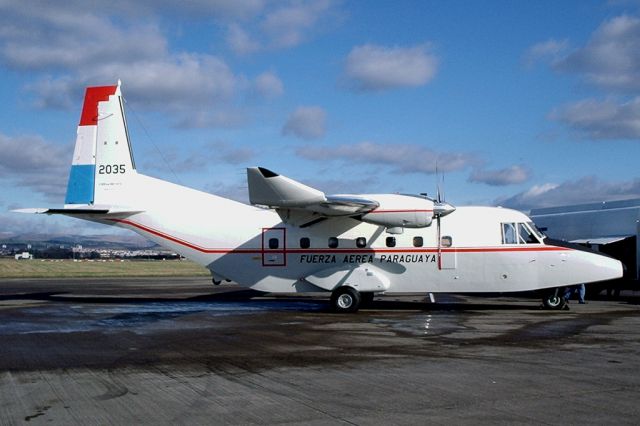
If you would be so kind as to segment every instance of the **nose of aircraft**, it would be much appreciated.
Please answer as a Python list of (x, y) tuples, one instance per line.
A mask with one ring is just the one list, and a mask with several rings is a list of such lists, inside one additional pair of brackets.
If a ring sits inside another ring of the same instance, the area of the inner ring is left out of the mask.
[(584, 276), (583, 282), (594, 282), (610, 280), (622, 278), (624, 267), (622, 263), (618, 260), (610, 257), (588, 252), (574, 251), (571, 256), (576, 258), (577, 262), (571, 262), (570, 268), (575, 276)]

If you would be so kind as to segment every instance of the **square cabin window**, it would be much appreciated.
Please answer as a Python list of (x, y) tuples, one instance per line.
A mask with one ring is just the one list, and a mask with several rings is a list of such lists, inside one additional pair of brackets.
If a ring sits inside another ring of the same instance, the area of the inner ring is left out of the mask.
[(307, 237), (302, 237), (304, 238), (300, 238), (299, 244), (300, 242), (300, 248), (306, 249), (310, 248), (310, 239)]
[(337, 248), (339, 244), (339, 241), (337, 237), (330, 237), (328, 240), (328, 247), (331, 248)]
[(365, 237), (359, 237), (355, 240), (357, 248), (362, 248), (366, 247), (367, 242)]
[(269, 249), (278, 249), (279, 245), (279, 240), (276, 238), (270, 238), (268, 242), (268, 245)]
[(390, 237), (386, 237), (386, 246), (389, 247), (395, 247), (396, 245), (396, 238), (391, 236)]
[(413, 246), (416, 247), (422, 247), (423, 245), (423, 237), (419, 236), (415, 236), (414, 238), (413, 236)]

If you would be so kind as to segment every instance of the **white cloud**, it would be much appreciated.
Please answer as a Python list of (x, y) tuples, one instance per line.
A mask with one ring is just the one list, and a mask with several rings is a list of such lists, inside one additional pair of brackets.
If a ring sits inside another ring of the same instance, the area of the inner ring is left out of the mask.
[(11, 183), (44, 194), (47, 198), (61, 202), (65, 193), (69, 170), (72, 158), (71, 146), (61, 146), (48, 142), (37, 136), (28, 136), (10, 137), (0, 133), (0, 178), (4, 181), (4, 185)]
[(438, 60), (434, 54), (430, 53), (428, 47), (424, 45), (411, 47), (387, 47), (368, 44), (353, 48), (347, 57), (345, 73), (356, 90), (373, 91), (406, 87), (414, 87), (423, 85), (429, 82), (437, 74)]
[(210, 107), (206, 110), (191, 112), (185, 114), (173, 124), (178, 128), (184, 129), (203, 128), (237, 128), (246, 124), (250, 120), (245, 111), (230, 106), (225, 108), (223, 105), (219, 107)]
[(235, 147), (231, 143), (223, 141), (215, 141), (198, 146), (193, 152), (187, 152), (181, 149), (169, 147), (165, 148), (162, 161), (158, 161), (155, 155), (146, 156), (145, 169), (159, 171), (165, 173), (171, 172), (184, 173), (200, 173), (209, 169), (212, 165), (223, 164), (229, 164), (234, 165), (245, 164), (256, 156), (256, 152), (252, 148), (246, 147)]
[[(325, 179), (326, 178), (304, 179), (303, 183), (312, 187), (320, 190), (328, 194), (354, 194), (375, 192), (376, 188), (380, 187), (380, 182), (378, 177), (374, 173), (366, 174), (359, 173), (357, 177), (348, 173), (348, 170), (343, 170), (343, 176)], [(335, 176), (335, 170), (330, 175)]]
[(628, 15), (622, 15), (604, 21), (593, 33), (588, 41), (584, 46), (568, 51), (567, 47), (568, 43), (551, 40), (534, 46), (526, 53), (531, 61), (545, 57), (551, 59), (551, 67), (558, 71), (577, 75), (585, 82), (603, 91), (605, 95), (604, 100), (586, 99), (575, 102), (553, 109), (549, 115), (550, 119), (560, 122), (576, 133), (579, 137), (589, 139), (638, 139), (640, 135), (640, 71), (640, 18)]
[(221, 163), (234, 164), (234, 165), (243, 164), (254, 158), (256, 154), (252, 148), (244, 147), (237, 148), (227, 142), (217, 141), (209, 143), (205, 148), (205, 151), (212, 153), (213, 160)]
[(100, 11), (106, 13), (123, 17), (146, 18), (157, 15), (164, 14), (174, 17), (188, 18), (192, 21), (196, 19), (211, 19), (224, 21), (233, 20), (245, 20), (253, 18), (263, 12), (269, 0), (190, 0), (186, 1), (168, 0), (110, 0), (107, 9), (103, 1), (97, 0), (66, 0), (63, 5), (59, 3), (46, 0), (29, 0), (21, 2), (14, 2), (8, 1), (0, 2), (0, 10), (6, 13), (20, 14), (24, 16), (33, 15), (55, 15), (62, 12), (70, 11), (80, 18)]
[(284, 92), (284, 86), (282, 82), (279, 78), (274, 72), (269, 71), (261, 74), (256, 78), (253, 84), (253, 88), (255, 93), (264, 98), (273, 98), (281, 96)]
[(551, 60), (551, 61), (559, 59), (561, 54), (568, 50), (569, 44), (567, 40), (559, 40), (551, 39), (544, 42), (538, 43), (528, 49), (523, 56), (523, 60), (526, 65), (530, 66), (539, 61), (544, 60)]
[(305, 2), (291, 2), (273, 11), (268, 13), (261, 24), (261, 28), (270, 39), (271, 43), (274, 47), (292, 47), (298, 45), (303, 42), (308, 33), (321, 19), (327, 15), (333, 5), (332, 0), (312, 0)]
[(122, 78), (124, 96), (143, 108), (169, 113), (176, 124), (184, 126), (237, 126), (245, 121), (238, 119), (238, 114), (224, 113), (240, 104), (241, 94), (247, 87), (242, 76), (237, 76), (222, 58), (209, 54), (184, 51), (170, 52), (167, 40), (156, 24), (133, 25), (126, 20), (95, 15), (85, 7), (52, 7), (32, 8), (13, 4), (2, 6), (0, 17), (0, 59), (5, 65), (18, 70), (30, 72), (36, 77), (27, 87), (35, 96), (34, 105), (43, 108), (62, 108), (71, 106), (80, 99), (85, 86), (111, 84)]
[(437, 170), (441, 172), (449, 172), (463, 169), (478, 162), (476, 155), (465, 153), (457, 153), (437, 152), (421, 145), (407, 144), (384, 144), (372, 142), (362, 142), (355, 144), (332, 146), (307, 146), (296, 149), (296, 154), (303, 158), (315, 161), (342, 161), (346, 163), (376, 164), (390, 167), (394, 173), (415, 173), (434, 174)]
[(30, 2), (0, 2), (0, 60), (5, 66), (32, 75), (27, 88), (34, 97), (33, 102), (39, 108), (72, 108), (81, 98), (84, 87), (90, 85), (112, 84), (119, 78), (123, 80), (123, 92), (126, 98), (145, 109), (170, 114), (174, 124), (181, 126), (233, 127), (246, 123), (246, 114), (237, 111), (250, 109), (245, 102), (249, 94), (273, 99), (283, 93), (283, 84), (274, 72), (264, 72), (252, 85), (244, 76), (236, 74), (224, 59), (216, 55), (172, 48), (160, 23), (166, 14), (176, 18), (178, 23), (187, 18), (202, 20), (207, 24), (227, 30), (227, 44), (236, 52), (247, 54), (265, 48), (291, 47), (302, 42), (334, 13), (337, 4), (331, 0), (269, 2), (265, 0), (198, 0), (179, 2), (168, 0), (131, 2), (123, 0), (115, 0), (109, 3), (108, 13), (96, 13), (104, 10), (104, 5), (94, 0), (70, 0), (62, 5), (45, 1), (34, 0)]
[(636, 92), (640, 90), (640, 18), (626, 15), (622, 15), (603, 22), (593, 34), (584, 47), (577, 49), (554, 63), (554, 68), (561, 71), (575, 73), (581, 75), (586, 81), (599, 87), (623, 92), (632, 91)]
[(228, 26), (226, 37), (227, 44), (232, 51), (240, 55), (244, 55), (252, 53), (259, 50), (261, 47), (260, 43), (253, 39), (249, 33), (236, 23), (233, 23)]
[(581, 137), (592, 139), (640, 139), (640, 96), (634, 98), (627, 102), (618, 102), (611, 99), (600, 101), (593, 99), (588, 99), (573, 103), (554, 109), (549, 116), (554, 120), (561, 122), (576, 132)]
[(166, 41), (162, 36), (157, 26), (148, 23), (135, 26), (122, 23), (117, 24), (112, 20), (93, 13), (86, 5), (74, 4), (57, 5), (45, 1), (37, 2), (8, 2), (0, 6), (0, 53), (8, 65), (18, 69), (55, 71), (71, 69), (75, 67), (85, 67), (94, 62), (101, 64), (116, 60), (124, 61), (154, 58), (166, 51)]
[(243, 20), (235, 20), (228, 23), (226, 35), (226, 43), (230, 50), (239, 55), (245, 55), (264, 50), (293, 48), (308, 40), (315, 34), (340, 21), (340, 16), (337, 6), (340, 2), (333, 0), (288, 0), (284, 1), (269, 2), (260, 13)]
[(229, 183), (217, 181), (212, 182), (204, 186), (204, 191), (226, 198), (234, 200), (242, 203), (249, 204), (248, 189), (246, 181), (244, 178), (234, 183)]
[(469, 182), (484, 183), (493, 186), (503, 186), (522, 183), (526, 181), (530, 178), (531, 172), (528, 168), (522, 165), (515, 165), (499, 170), (488, 170), (480, 168), (474, 169), (468, 180)]
[(289, 117), (282, 130), (282, 134), (293, 136), (303, 139), (315, 139), (322, 138), (326, 132), (326, 113), (322, 108), (315, 106), (301, 106), (296, 109)]
[(528, 190), (509, 197), (504, 197), (496, 200), (495, 204), (524, 211), (536, 208), (615, 200), (635, 198), (640, 197), (640, 178), (619, 182), (605, 182), (594, 176), (587, 176), (576, 180), (570, 180), (560, 184), (550, 183), (534, 186)]

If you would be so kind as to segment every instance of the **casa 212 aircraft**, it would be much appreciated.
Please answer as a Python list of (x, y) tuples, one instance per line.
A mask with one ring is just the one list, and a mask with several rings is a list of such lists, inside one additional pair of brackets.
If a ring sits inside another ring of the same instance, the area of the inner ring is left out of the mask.
[(208, 268), (215, 284), (225, 279), (260, 291), (276, 293), (321, 292), (330, 294), (332, 307), (339, 312), (354, 312), (379, 293), (498, 293), (543, 290), (545, 306), (559, 309), (564, 303), (558, 288), (570, 285), (620, 278), (624, 269), (620, 261), (547, 239), (524, 213), (500, 207), (454, 207), (440, 200), (416, 195), (384, 194), (330, 195), (262, 167), (247, 169), (249, 205), (137, 173), (128, 134), (119, 81), (117, 85), (87, 88), (79, 125), (64, 207), (44, 209), (20, 209), (21, 212), (65, 215), (129, 229)]

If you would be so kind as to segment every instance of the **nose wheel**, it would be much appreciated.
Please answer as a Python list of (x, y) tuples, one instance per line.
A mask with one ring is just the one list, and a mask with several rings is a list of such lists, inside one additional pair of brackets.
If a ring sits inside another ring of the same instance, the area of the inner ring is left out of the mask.
[(564, 300), (563, 293), (560, 288), (555, 288), (549, 290), (543, 294), (542, 302), (545, 309), (554, 310), (559, 310), (563, 309), (566, 305), (566, 301)]

